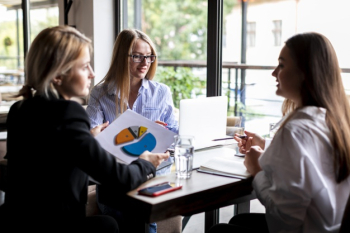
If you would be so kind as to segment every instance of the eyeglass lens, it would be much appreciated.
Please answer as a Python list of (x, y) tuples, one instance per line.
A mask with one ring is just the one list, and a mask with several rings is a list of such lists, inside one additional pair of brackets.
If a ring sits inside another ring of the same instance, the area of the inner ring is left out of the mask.
[(154, 62), (156, 58), (156, 56), (152, 55), (148, 56), (138, 55), (131, 55), (131, 58), (132, 56), (134, 62), (140, 63), (141, 62), (142, 62), (145, 58), (147, 63)]

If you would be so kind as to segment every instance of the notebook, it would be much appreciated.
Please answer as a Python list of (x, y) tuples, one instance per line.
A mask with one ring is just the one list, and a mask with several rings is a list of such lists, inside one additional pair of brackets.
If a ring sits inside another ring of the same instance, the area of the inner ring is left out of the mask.
[(237, 178), (241, 179), (245, 179), (251, 176), (247, 171), (244, 165), (244, 158), (236, 156), (234, 156), (237, 150), (233, 147), (221, 147), (214, 150), (205, 150), (197, 152), (194, 155), (193, 164), (193, 168), (198, 170), (196, 171), (201, 172), (217, 175)]
[(203, 149), (205, 148), (223, 145), (227, 145), (228, 141), (234, 141), (230, 140), (213, 141), (212, 139), (227, 138), (226, 134), (227, 114), (227, 97), (223, 96), (216, 96), (214, 97), (210, 97), (191, 99), (184, 99), (180, 100), (179, 115), (179, 135), (190, 135), (194, 136), (194, 146), (195, 150)]

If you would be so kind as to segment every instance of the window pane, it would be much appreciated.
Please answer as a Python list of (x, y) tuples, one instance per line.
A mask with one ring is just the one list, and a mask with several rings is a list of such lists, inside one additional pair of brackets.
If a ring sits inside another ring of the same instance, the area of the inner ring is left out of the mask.
[(30, 14), (31, 20), (30, 18), (31, 34), (31, 41), (35, 40), (34, 39), (40, 31), (48, 27), (55, 26), (59, 25), (59, 13), (57, 1), (54, 1), (57, 3), (47, 5), (31, 6)]
[[(147, 34), (155, 44), (158, 54), (158, 70), (154, 80), (167, 84), (172, 89), (175, 107), (178, 107), (180, 98), (191, 98), (199, 96), (206, 96), (206, 88), (205, 84), (206, 78), (206, 67), (198, 68), (206, 62), (207, 38), (207, 0), (187, 0), (183, 1), (173, 0), (164, 1), (160, 0), (142, 0), (141, 17), (141, 30)], [(135, 9), (130, 6), (135, 6), (134, 0), (128, 0), (128, 11), (128, 26), (132, 28), (137, 25), (134, 19)], [(185, 67), (181, 64), (173, 64), (181, 60), (189, 67)], [(165, 66), (161, 63), (165, 61), (171, 64), (169, 66)]]
[(271, 21), (273, 22), (273, 27), (272, 31), (274, 38), (274, 45), (277, 46), (281, 46), (282, 42), (281, 44), (282, 28), (282, 20), (275, 20)]
[[(22, 86), (24, 81), (24, 59), (23, 36), (23, 15), (21, 5), (4, 5), (0, 4), (0, 29), (1, 27), (0, 36), (0, 91), (2, 99), (1, 107), (8, 106), (12, 104), (16, 99), (12, 97)], [(30, 30), (31, 34), (30, 37), (32, 41), (41, 30), (47, 27), (58, 25), (58, 7), (57, 0), (52, 0), (48, 1), (31, 1), (30, 4), (31, 9), (30, 12)]]
[(247, 25), (247, 38), (248, 42), (247, 40), (248, 47), (255, 47), (256, 33), (256, 23), (254, 22), (248, 22)]
[[(18, 6), (5, 6), (0, 4), (0, 77), (0, 99), (1, 103), (0, 110), (5, 112), (9, 110), (9, 106), (17, 99), (12, 97), (19, 89), (23, 85), (24, 77), (23, 67), (24, 65), (23, 54), (24, 56), (23, 47), (23, 30), (22, 9)], [(0, 121), (0, 128), (4, 122)]]
[[(328, 0), (282, 0), (278, 1), (260, 0), (246, 1), (248, 5), (247, 10), (246, 64), (253, 66), (248, 68), (245, 73), (245, 100), (240, 100), (240, 91), (241, 69), (231, 69), (223, 68), (223, 92), (230, 96), (230, 107), (229, 112), (234, 116), (235, 96), (235, 90), (237, 89), (237, 108), (244, 107), (242, 113), (245, 117), (247, 130), (251, 129), (263, 135), (268, 133), (269, 123), (277, 122), (282, 115), (281, 108), (283, 98), (275, 95), (276, 87), (276, 78), (271, 76), (273, 69), (277, 64), (277, 59), (285, 41), (294, 34), (313, 31), (321, 33), (328, 37), (336, 50), (341, 68), (350, 68), (350, 36), (348, 24), (350, 17), (348, 10), (350, 6), (350, 0), (339, 0), (334, 3)], [(232, 3), (232, 7), (223, 11), (228, 13), (224, 16), (224, 37), (226, 41), (223, 50), (223, 62), (241, 62), (242, 32), (242, 1), (224, 0), (224, 2)], [(342, 75), (346, 91), (350, 94), (350, 74), (343, 71)], [(252, 46), (252, 22), (255, 22), (255, 46)], [(238, 81), (237, 88), (234, 84), (236, 76)], [(225, 8), (229, 4), (224, 4)], [(312, 17), (309, 16), (312, 11)]]

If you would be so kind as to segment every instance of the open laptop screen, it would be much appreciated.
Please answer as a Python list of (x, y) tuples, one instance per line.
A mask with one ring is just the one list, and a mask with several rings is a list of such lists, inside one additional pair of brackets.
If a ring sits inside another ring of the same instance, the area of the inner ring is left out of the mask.
[(179, 135), (193, 135), (195, 138), (195, 147), (206, 142), (212, 141), (214, 139), (222, 138), (226, 137), (227, 109), (227, 96), (216, 96), (214, 97), (208, 97), (192, 99), (183, 99), (180, 101), (179, 120)]

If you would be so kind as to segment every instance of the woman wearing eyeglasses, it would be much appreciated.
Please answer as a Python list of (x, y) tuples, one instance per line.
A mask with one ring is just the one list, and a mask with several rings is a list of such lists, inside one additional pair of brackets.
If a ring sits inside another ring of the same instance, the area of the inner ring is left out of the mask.
[[(88, 113), (91, 123), (91, 129), (106, 122), (111, 122), (128, 109), (130, 109), (151, 120), (165, 127), (174, 132), (178, 133), (178, 123), (174, 114), (174, 108), (172, 96), (169, 87), (164, 84), (153, 81), (156, 71), (157, 65), (157, 55), (155, 47), (150, 38), (144, 33), (135, 29), (126, 29), (119, 34), (115, 43), (110, 67), (105, 77), (91, 91), (86, 111)], [(115, 209), (103, 204), (98, 201), (103, 199), (104, 203), (112, 202), (116, 198), (110, 195), (111, 191), (99, 186), (97, 189), (98, 203), (100, 208), (103, 213), (119, 218), (120, 213)], [(170, 172), (170, 167), (157, 171), (157, 175), (165, 174)], [(156, 232), (156, 223), (150, 225), (150, 232)]]
[(162, 125), (175, 132), (178, 132), (178, 121), (175, 119), (173, 101), (169, 87), (156, 81), (152, 81), (156, 73), (157, 63), (156, 50), (154, 44), (146, 34), (136, 29), (126, 29), (119, 34), (115, 43), (110, 67), (106, 75), (101, 82), (96, 85), (91, 92), (87, 108), (87, 112), (90, 118), (92, 128), (105, 122), (113, 122), (119, 114), (123, 113), (126, 109), (130, 109), (140, 114), (145, 117)]

